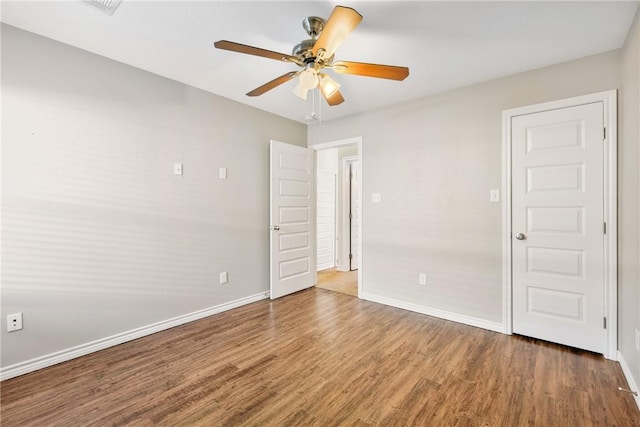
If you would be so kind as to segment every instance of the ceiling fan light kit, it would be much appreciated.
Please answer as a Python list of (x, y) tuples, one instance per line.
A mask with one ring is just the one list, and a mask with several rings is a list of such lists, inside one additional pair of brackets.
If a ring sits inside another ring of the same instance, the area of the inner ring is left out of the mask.
[(341, 85), (335, 81), (329, 76), (325, 74), (321, 74), (320, 84), (320, 88), (325, 99), (331, 98), (339, 89)]
[(336, 6), (327, 20), (314, 16), (308, 17), (303, 20), (302, 25), (310, 38), (299, 43), (292, 49), (292, 55), (280, 53), (224, 40), (213, 43), (216, 48), (287, 62), (296, 63), (302, 70), (287, 73), (247, 93), (248, 96), (258, 96), (298, 76), (298, 82), (292, 93), (306, 101), (308, 91), (319, 87), (321, 94), (330, 106), (338, 105), (345, 101), (339, 89), (342, 86), (326, 74), (321, 72), (324, 67), (342, 74), (348, 74), (402, 81), (409, 75), (409, 69), (404, 67), (344, 61), (333, 62), (335, 52), (349, 35), (359, 24), (362, 20), (362, 16), (354, 9), (342, 6)]
[(314, 89), (318, 83), (318, 76), (316, 70), (312, 68), (308, 68), (301, 73), (299, 77), (299, 81), (302, 86), (303, 87), (308, 90)]
[(304, 100), (307, 100), (307, 97), (308, 89), (304, 88), (300, 82), (298, 82), (292, 91), (295, 95)]

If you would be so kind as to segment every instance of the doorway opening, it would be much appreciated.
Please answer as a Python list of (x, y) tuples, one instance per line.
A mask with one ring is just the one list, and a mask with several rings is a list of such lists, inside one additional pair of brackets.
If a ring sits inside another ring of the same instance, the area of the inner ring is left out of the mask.
[(316, 182), (316, 287), (356, 296), (362, 293), (361, 248), (361, 201), (360, 194), (361, 170), (361, 138), (353, 138), (316, 145), (312, 147), (316, 152), (315, 158)]

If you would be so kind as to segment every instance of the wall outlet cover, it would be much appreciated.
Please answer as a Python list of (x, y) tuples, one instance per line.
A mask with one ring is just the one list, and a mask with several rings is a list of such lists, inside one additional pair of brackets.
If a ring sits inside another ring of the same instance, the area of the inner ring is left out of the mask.
[(15, 313), (7, 315), (7, 332), (11, 332), (18, 331), (22, 329), (22, 314), (20, 311), (19, 313)]
[(640, 330), (636, 329), (635, 330), (635, 346), (637, 351), (640, 352)]
[(222, 272), (221, 274), (220, 272), (219, 280), (220, 284), (226, 284), (228, 281), (228, 273), (226, 272)]
[(423, 285), (423, 286), (427, 284), (427, 277), (426, 273), (420, 273), (419, 276), (419, 285)]

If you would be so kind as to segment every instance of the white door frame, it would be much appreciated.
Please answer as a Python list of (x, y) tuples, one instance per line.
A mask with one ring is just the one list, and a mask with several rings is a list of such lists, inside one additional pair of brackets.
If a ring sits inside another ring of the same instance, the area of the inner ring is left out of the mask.
[(617, 166), (617, 90), (611, 90), (592, 94), (506, 110), (502, 114), (502, 181), (503, 207), (502, 211), (503, 237), (503, 308), (502, 322), (505, 334), (512, 334), (512, 234), (511, 165), (511, 119), (516, 116), (603, 101), (604, 111), (604, 125), (606, 129), (606, 136), (604, 140), (604, 220), (608, 226), (605, 237), (604, 260), (604, 313), (607, 320), (606, 337), (604, 356), (608, 359), (617, 360)]
[[(363, 194), (362, 189), (363, 182), (362, 165), (362, 137), (354, 137), (350, 138), (312, 145), (309, 147), (317, 151), (321, 150), (352, 145), (356, 145), (358, 148), (358, 155), (356, 156), (360, 166), (359, 172), (360, 174), (360, 193)], [(358, 251), (359, 255), (358, 268), (358, 297), (360, 298), (363, 293), (362, 267), (363, 263), (362, 247), (363, 237), (363, 212), (362, 208), (363, 202), (363, 197), (361, 196), (358, 202), (358, 211), (360, 215), (360, 238), (358, 242)], [(317, 284), (317, 272), (313, 282)], [(314, 169), (317, 170), (317, 165), (314, 163)], [(315, 200), (315, 193), (314, 196), (314, 203), (318, 203)], [(317, 268), (317, 264), (314, 269), (314, 272)]]
[[(344, 237), (347, 233), (346, 230), (349, 230), (349, 235), (351, 235), (351, 221), (349, 218), (351, 198), (351, 182), (350, 175), (346, 174), (347, 166), (349, 166), (353, 163), (359, 161), (359, 156), (347, 156), (342, 159), (342, 170), (345, 171), (342, 184), (343, 188), (342, 195), (343, 195), (341, 203), (342, 211), (340, 214), (340, 220), (342, 223), (343, 237), (341, 242), (343, 258), (345, 258), (345, 254), (351, 254), (351, 238), (348, 242)], [(351, 271), (351, 263), (347, 256), (347, 262), (345, 264), (343, 259), (343, 267), (346, 267), (346, 271)], [(346, 205), (348, 201), (349, 206)]]

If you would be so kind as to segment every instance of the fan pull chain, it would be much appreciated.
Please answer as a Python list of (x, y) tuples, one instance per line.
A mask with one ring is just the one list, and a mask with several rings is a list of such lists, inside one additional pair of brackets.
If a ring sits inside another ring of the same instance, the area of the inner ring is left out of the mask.
[(318, 86), (316, 89), (316, 91), (314, 91), (314, 100), (315, 98), (315, 93), (317, 90), (318, 94), (318, 124), (321, 124), (322, 122), (322, 98), (320, 95), (320, 90)]

